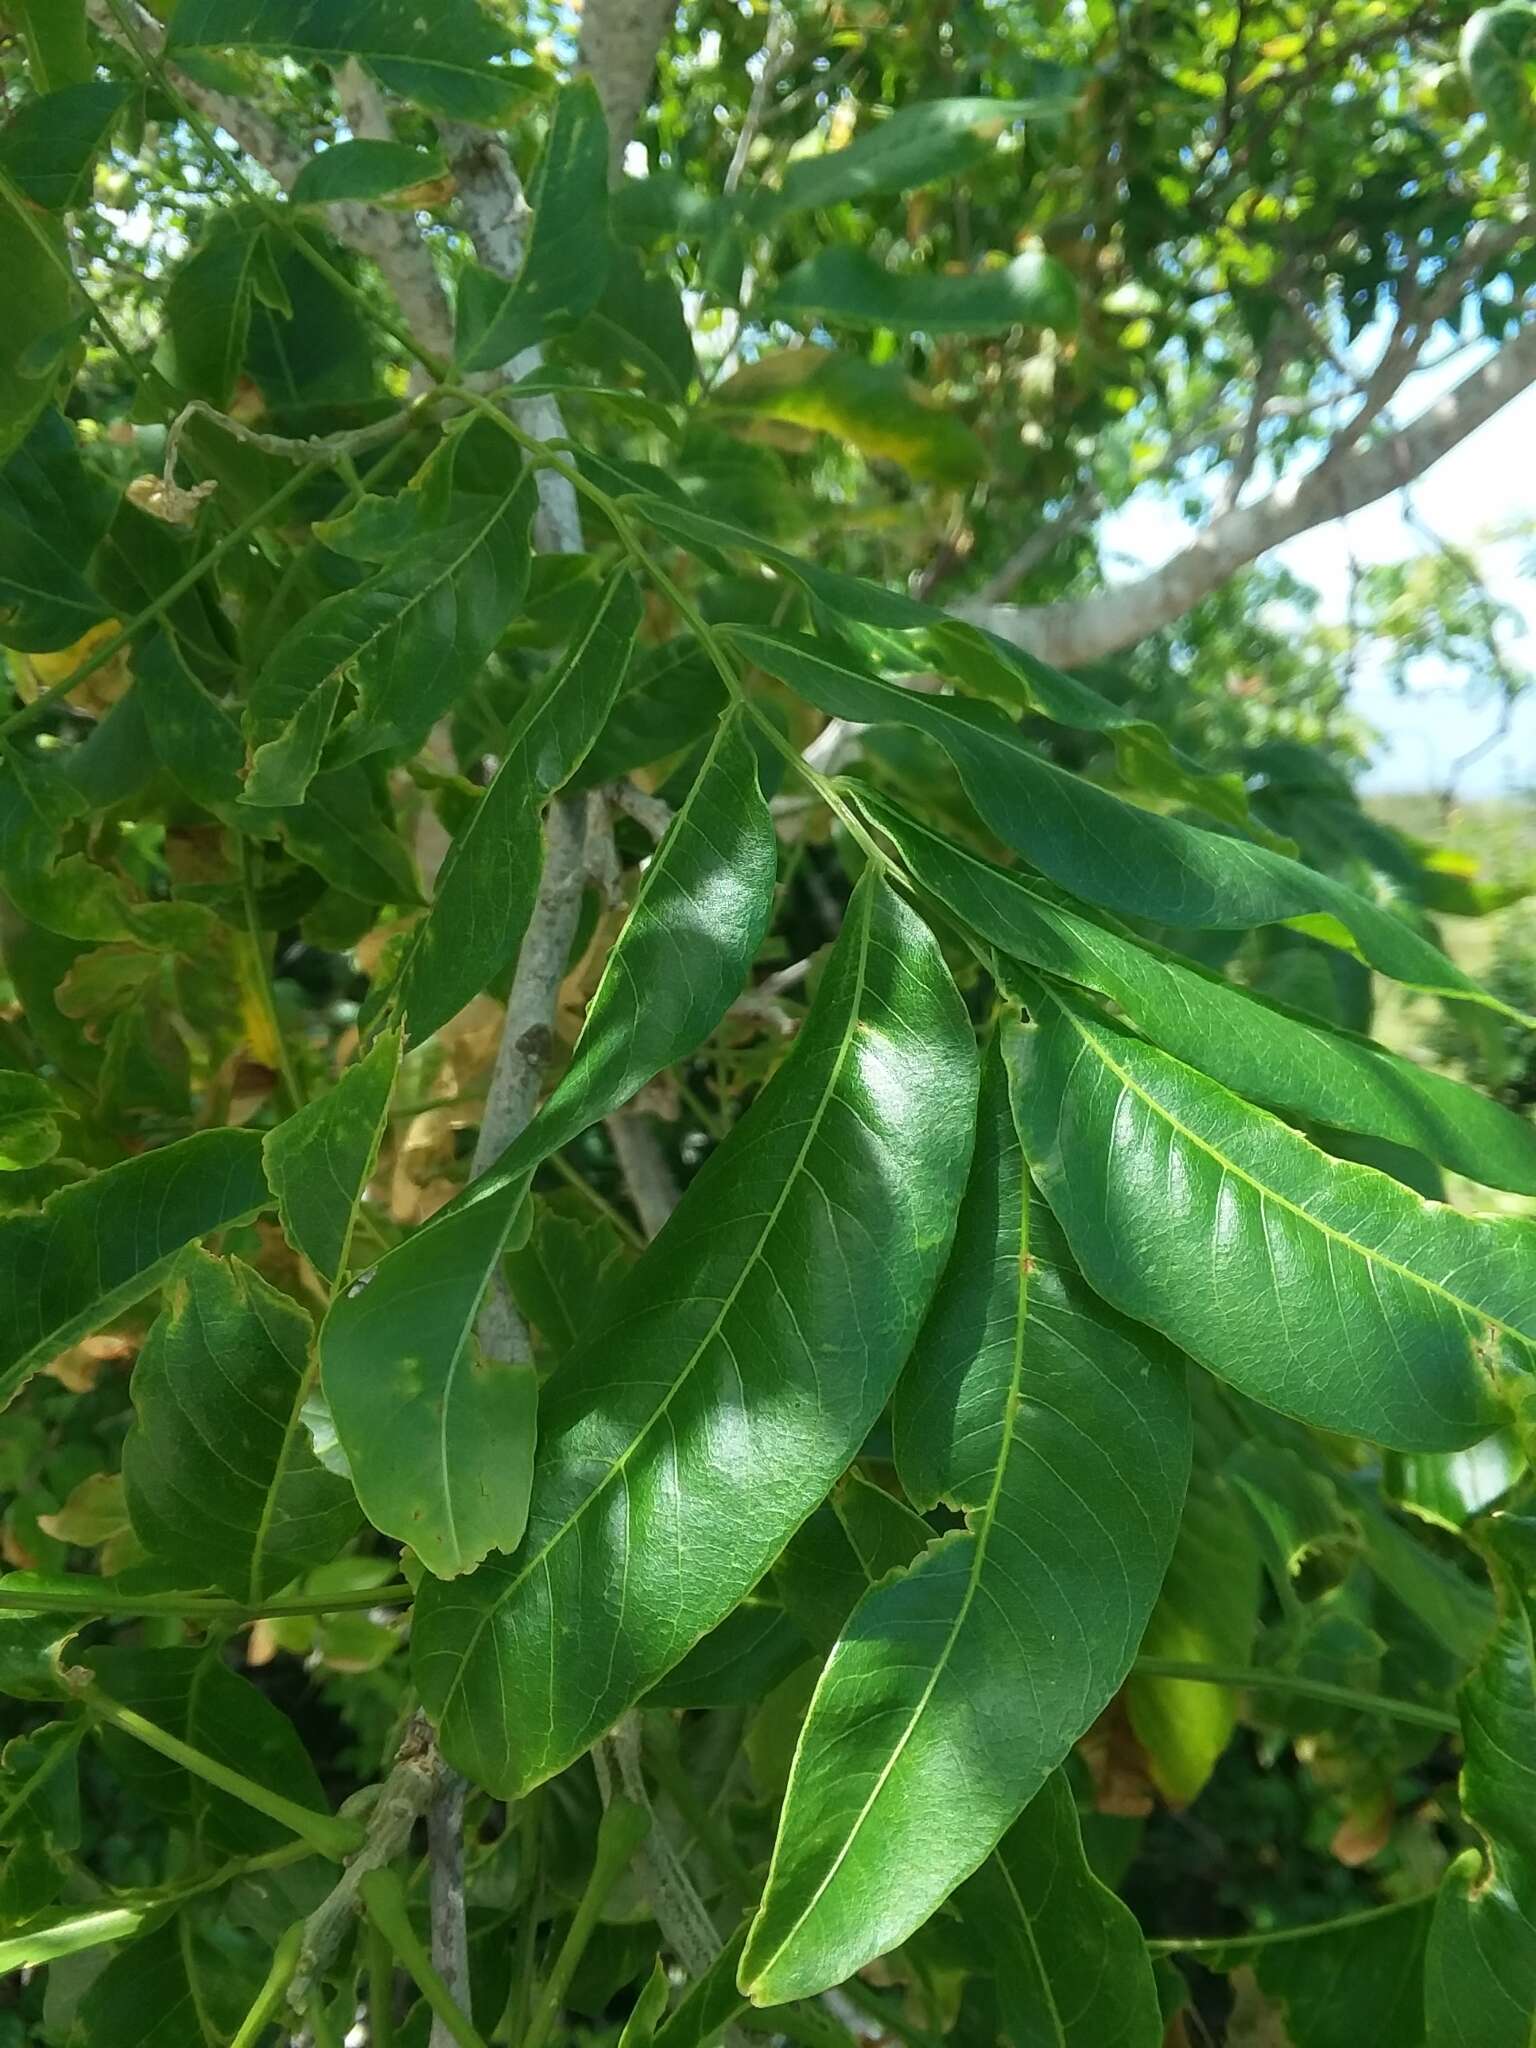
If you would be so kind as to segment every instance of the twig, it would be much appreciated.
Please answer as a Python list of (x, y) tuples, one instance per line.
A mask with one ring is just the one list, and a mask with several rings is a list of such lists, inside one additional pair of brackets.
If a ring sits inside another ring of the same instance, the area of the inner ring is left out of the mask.
[(615, 806), (641, 826), (658, 845), (672, 822), (672, 808), (662, 799), (641, 790), (627, 780), (612, 785), (611, 799)]
[(304, 2013), (311, 1994), (333, 1962), (361, 1907), (360, 1886), (368, 1872), (391, 1863), (406, 1847), (416, 1823), (429, 1806), (446, 1772), (424, 1717), (414, 1716), (398, 1751), (394, 1767), (380, 1789), (368, 1817), (365, 1841), (334, 1888), (307, 1919), (297, 1964), (288, 1988), (288, 2003), (295, 2013)]
[(631, 1709), (593, 1749), (593, 1760), (605, 1809), (619, 1790), (652, 1819), (649, 1833), (636, 1855), (646, 1893), (662, 1935), (689, 1977), (702, 1978), (718, 1955), (721, 1945), (717, 1929), (671, 1843), (654, 1816), (641, 1767), (639, 1716)]
[[(427, 1828), (430, 1881), (431, 1960), (455, 2004), (467, 2014), (471, 2006), (467, 1934), (463, 1908), (465, 1864), (463, 1827), (466, 1792), (465, 1780), (456, 1773), (445, 1774), (428, 1807)], [(428, 2048), (450, 2048), (455, 2036), (440, 2014), (434, 2014)]]
[(647, 1238), (658, 1233), (678, 1203), (679, 1191), (651, 1119), (641, 1110), (629, 1106), (607, 1117), (606, 1126), (624, 1181)]
[(793, 56), (794, 39), (778, 0), (774, 0), (747, 109), (723, 183), (723, 192), (726, 197), (733, 195), (747, 166), (752, 146), (761, 128), (769, 94)]

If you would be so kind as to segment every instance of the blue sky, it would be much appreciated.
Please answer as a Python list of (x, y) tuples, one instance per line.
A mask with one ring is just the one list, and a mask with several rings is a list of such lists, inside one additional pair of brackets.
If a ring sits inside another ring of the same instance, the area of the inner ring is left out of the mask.
[[(1477, 552), (1491, 589), (1526, 619), (1525, 635), (1506, 644), (1512, 659), (1536, 673), (1536, 582), (1519, 573), (1520, 545), (1488, 545), (1487, 534), (1514, 521), (1536, 520), (1536, 391), (1534, 386), (1424, 474), (1412, 493), (1418, 512), (1443, 538)], [(1469, 704), (1451, 670), (1421, 679), (1424, 686), (1403, 697), (1362, 662), (1353, 700), (1361, 717), (1383, 736), (1364, 785), (1376, 791), (1420, 791), (1438, 786), (1446, 761), (1466, 751), (1496, 724), (1496, 706)], [(1324, 617), (1341, 621), (1346, 615), (1350, 554), (1362, 565), (1398, 561), (1423, 549), (1423, 541), (1406, 523), (1396, 495), (1351, 516), (1300, 536), (1271, 555), (1322, 593)], [(1462, 795), (1498, 795), (1536, 787), (1536, 687), (1517, 704), (1509, 738), (1467, 772), (1459, 785)], [(1147, 491), (1123, 507), (1105, 533), (1116, 555), (1151, 566), (1172, 552), (1184, 527), (1168, 497)], [(1417, 378), (1405, 388), (1401, 416), (1408, 419), (1470, 367), (1466, 356), (1442, 376)]]

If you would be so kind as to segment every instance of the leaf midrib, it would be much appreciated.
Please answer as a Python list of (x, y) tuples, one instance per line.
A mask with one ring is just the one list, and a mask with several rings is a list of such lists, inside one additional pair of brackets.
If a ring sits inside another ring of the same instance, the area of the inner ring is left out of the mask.
[(737, 1278), (711, 1324), (677, 1374), (667, 1394), (600, 1480), (499, 1594), (476, 1623), (444, 1699), (440, 1718), (445, 1720), (461, 1690), (469, 1664), (493, 1615), (510, 1599), (623, 1472), (686, 1385), (719, 1332), (776, 1227), (780, 1214), (803, 1173), (805, 1160), (821, 1129), (825, 1114), (840, 1081), (855, 1037), (867, 986), (868, 960), (875, 896), (871, 888), (864, 907), (858, 967), (841, 1044), (815, 1111), (807, 1123), (807, 1134), (780, 1191)]
[[(1289, 1213), (1367, 1263), (1377, 1264), (1481, 1323), (1529, 1349), (1536, 1345), (1536, 1336), (1514, 1326), (1480, 1306), (1452, 1293), (1448, 1288), (1322, 1220), (1293, 1199), (1265, 1185), (1216, 1146), (1189, 1127), (1126, 1071), (1076, 1012), (1047, 990), (1057, 1009), (1127, 1091), (1141, 1101), (1174, 1131), (1260, 1198)], [(1447, 1205), (1424, 1202), (1425, 1208), (1441, 1208), (1454, 1215)], [(1293, 1132), (1298, 1143), (1309, 1144), (1308, 1140)]]

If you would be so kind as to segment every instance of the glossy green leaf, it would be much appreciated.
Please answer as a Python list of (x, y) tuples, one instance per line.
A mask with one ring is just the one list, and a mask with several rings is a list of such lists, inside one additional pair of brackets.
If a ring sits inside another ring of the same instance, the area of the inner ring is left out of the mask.
[(388, 139), (354, 138), (330, 146), (308, 161), (290, 188), (289, 197), (295, 205), (320, 205), (348, 201), (369, 201), (390, 197), (442, 176), (447, 165), (440, 151), (422, 149)]
[(568, 779), (593, 743), (619, 690), (641, 616), (641, 597), (632, 579), (621, 569), (596, 592), (563, 660), (531, 698), (510, 734), (500, 769), (453, 844), (439, 877), (432, 908), (415, 928), (391, 992), (412, 1044), (429, 1035), (486, 986), (515, 956), (535, 900), (542, 858), (538, 814), (543, 801)]
[(85, 575), (90, 552), (106, 524), (105, 486), (85, 468), (72, 430), (56, 410), (45, 411), (0, 473), (0, 644), (32, 651), (54, 651), (73, 647), (108, 615), (108, 609)]
[(960, 487), (976, 481), (987, 469), (983, 447), (967, 425), (893, 365), (878, 365), (816, 345), (765, 353), (714, 388), (711, 405), (723, 414), (778, 422), (845, 440), (865, 455), (897, 462), (924, 481)]
[(847, 1620), (871, 1584), (911, 1564), (932, 1539), (933, 1531), (920, 1515), (854, 1470), (844, 1477), (831, 1496), (794, 1535), (775, 1565), (773, 1579), (787, 1612), (809, 1640), (825, 1653), (838, 1639)]
[(534, 216), (525, 256), (516, 280), (509, 284), (485, 271), (472, 271), (460, 283), (455, 353), (459, 367), (466, 372), (495, 369), (531, 346), (548, 342), (575, 326), (600, 300), (606, 278), (608, 137), (601, 104), (591, 77), (580, 77), (560, 91), (547, 139), (534, 174), (530, 195)]
[(196, 1134), (103, 1171), (53, 1193), (38, 1213), (0, 1216), (0, 1398), (9, 1398), (32, 1370), (80, 1336), (102, 1324), (158, 1286), (170, 1260), (190, 1242), (253, 1215), (269, 1200), (261, 1166), (261, 1139), (255, 1132), (227, 1129)]
[(516, 1204), (516, 1190), (467, 1210), (455, 1227), (422, 1230), (350, 1286), (334, 1303), (321, 1335), (323, 1385), (359, 1499), (373, 1525), (410, 1544), (431, 1572), (447, 1578), (472, 1570), (492, 1549), (514, 1547), (526, 1525), (538, 1383), (531, 1363), (486, 1356), (474, 1329), (482, 1300), (496, 1268)]
[(178, 0), (169, 42), (173, 52), (243, 47), (276, 57), (290, 54), (303, 60), (359, 58), (390, 88), (442, 117), (497, 126), (528, 89), (525, 72), (500, 62), (508, 53), (508, 32), (473, 0), (437, 0), (427, 36), (416, 0), (277, 0)]
[(1065, 888), (1120, 913), (1200, 929), (1229, 930), (1311, 916), (1327, 917), (1352, 936), (1370, 963), (1408, 985), (1504, 1008), (1405, 923), (1329, 877), (1251, 842), (1219, 835), (1137, 807), (1044, 759), (1002, 716), (960, 700), (912, 692), (856, 670), (834, 645), (802, 636), (732, 626), (726, 634), (742, 653), (829, 714), (871, 724), (889, 722), (913, 727), (935, 738), (953, 760), (969, 797), (991, 829)]
[(777, 846), (771, 818), (758, 784), (757, 760), (740, 713), (724, 719), (684, 801), (646, 870), (634, 906), (609, 957), (570, 1064), (528, 1129), (493, 1166), (483, 1182), (485, 1192), (532, 1167), (628, 1100), (649, 1080), (704, 1040), (739, 994), (770, 920), (777, 867)]
[(755, 195), (755, 204), (766, 213), (784, 213), (888, 194), (900, 194), (960, 173), (996, 151), (999, 141), (1016, 121), (1034, 109), (1034, 103), (988, 98), (935, 98), (900, 109), (874, 124), (843, 148), (800, 158), (788, 168), (778, 192)]
[(1311, 1423), (1403, 1449), (1457, 1449), (1486, 1434), (1503, 1419), (1503, 1378), (1531, 1371), (1536, 1312), (1530, 1284), (1536, 1227), (1522, 1219), (1473, 1217), (1422, 1199), (1382, 1173), (1330, 1159), (1293, 1130), (1059, 990), (1040, 991), (1024, 1057), (1028, 1073), (1022, 1129), (1030, 1164), (1091, 1284), (1118, 1307), (1161, 1330), (1212, 1372), (1263, 1403)]
[(1121, 1684), (1135, 1654), (1174, 1542), (1189, 1461), (1189, 1424), (1183, 1360), (1103, 1307), (1079, 1281), (1024, 1169), (1001, 1044), (985, 1062), (975, 1155), (949, 1262), (895, 1399), (895, 1458), (908, 1496), (926, 1506), (942, 1500), (965, 1513), (967, 1528), (936, 1540), (910, 1569), (877, 1584), (848, 1618), (814, 1693), (792, 1771), (770, 1874), (744, 1958), (742, 1984), (759, 2004), (820, 1992), (902, 1941), (981, 1863)]
[(310, 865), (336, 888), (366, 903), (411, 906), (421, 902), (420, 885), (410, 851), (397, 832), (365, 763), (360, 762), (315, 776), (301, 803), (270, 811), (242, 803), (237, 821), (255, 832), (270, 825), (296, 857)]
[(309, 1388), (310, 1318), (237, 1259), (221, 1260), (195, 1249), (184, 1255), (166, 1283), (164, 1305), (133, 1373), (132, 1390), (136, 1419), (123, 1447), (123, 1472), (133, 1529), (150, 1552), (174, 1565), (187, 1584), (211, 1582), (254, 1609), (288, 1585), (302, 1570), (331, 1560), (355, 1530), (358, 1518), (350, 1486), (317, 1461), (300, 1413)]
[(1363, 1038), (1321, 1026), (1201, 969), (1189, 960), (1096, 923), (1034, 874), (1000, 868), (930, 830), (889, 801), (861, 792), (860, 801), (875, 823), (892, 839), (910, 873), (948, 910), (982, 938), (1012, 956), (1108, 998), (1146, 1038), (1240, 1093), (1286, 1114), (1416, 1148), (1467, 1176), (1524, 1193), (1536, 1193), (1536, 1128), (1485, 1095)]
[(61, 224), (11, 190), (0, 190), (0, 272), (8, 281), (10, 308), (0, 349), (0, 459), (7, 458), (54, 395), (59, 375), (76, 341), (79, 310)]
[[(398, 500), (364, 500), (349, 517), (324, 529), (330, 547), (384, 564), (359, 584), (326, 600), (302, 618), (273, 650), (252, 685), (246, 728), (255, 748), (244, 800), (259, 807), (300, 803), (323, 755), (332, 770), (376, 753), (419, 744), (434, 723), (470, 686), (523, 601), (529, 566), (528, 531), (536, 496), (531, 475), (519, 466), (490, 491), (456, 489), (463, 434), (446, 443)], [(343, 687), (353, 693), (352, 705), (331, 730)]]
[(1014, 326), (1043, 327), (1071, 333), (1078, 323), (1077, 289), (1071, 274), (1058, 260), (1039, 252), (1027, 252), (1006, 263), (983, 267), (961, 276), (935, 270), (892, 270), (861, 248), (833, 244), (791, 270), (772, 293), (772, 311), (778, 318), (808, 317), (855, 329), (886, 329), (900, 333), (987, 335), (1005, 333)]
[(1458, 1858), (1446, 1873), (1435, 1908), (1424, 1968), (1429, 2041), (1438, 2048), (1530, 2048), (1536, 1982), (1536, 1606), (1536, 1522), (1509, 1514), (1491, 1519), (1481, 1537), (1499, 1600), (1499, 1622), (1459, 1697), (1465, 1752), (1461, 1781), (1461, 1810), (1484, 1844)]
[(265, 1168), (285, 1234), (327, 1284), (333, 1284), (348, 1270), (350, 1246), (358, 1210), (379, 1150), (400, 1057), (400, 1033), (388, 1031), (326, 1092), (265, 1135), (263, 1155)]
[[(547, 1393), (528, 1538), (516, 1558), (493, 1560), (461, 1586), (424, 1590), (413, 1635), (418, 1684), (450, 1758), (504, 1797), (559, 1772), (746, 1595), (853, 1455), (888, 1395), (939, 1275), (970, 1147), (974, 1075), (972, 1030), (931, 937), (874, 871), (860, 882), (809, 1017), (784, 1065), (692, 1183), (660, 1236), (621, 1282)], [(588, 1622), (572, 1633), (562, 1619), (576, 1611)]]
[(1088, 1868), (1074, 1798), (1063, 1771), (1054, 1771), (995, 1850), (958, 1895), (959, 1910), (992, 1966), (1004, 2039), (1016, 2044), (1039, 2044), (1039, 2048), (1161, 2048), (1163, 2027), (1150, 1959), (1134, 1915)]
[(61, 1105), (50, 1087), (37, 1076), (24, 1072), (0, 1070), (0, 1173), (24, 1170), (37, 1166), (57, 1153), (61, 1135), (56, 1117)]
[(0, 167), (29, 202), (53, 212), (83, 206), (90, 194), (95, 160), (128, 97), (127, 88), (114, 81), (88, 81), (25, 100), (0, 131)]

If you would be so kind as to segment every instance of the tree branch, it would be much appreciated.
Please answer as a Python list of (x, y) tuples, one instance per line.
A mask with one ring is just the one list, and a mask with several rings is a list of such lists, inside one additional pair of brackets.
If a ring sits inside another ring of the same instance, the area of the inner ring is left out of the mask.
[(675, 10), (675, 0), (585, 0), (578, 64), (593, 77), (609, 131), (609, 184), (617, 183), (622, 176), (626, 150), (650, 91), (659, 48)]
[(971, 599), (952, 608), (1047, 661), (1069, 668), (1100, 659), (1138, 641), (1184, 615), (1243, 566), (1296, 535), (1353, 512), (1410, 483), (1536, 381), (1536, 325), (1525, 326), (1408, 425), (1366, 445), (1335, 444), (1313, 469), (1299, 478), (1284, 478), (1261, 500), (1216, 514), (1169, 562), (1139, 578), (1084, 599), (1036, 607), (1015, 607)]
[[(445, 1773), (428, 1809), (427, 1824), (430, 1885), (430, 1956), (455, 2005), (466, 2015), (472, 2010), (466, 1923), (463, 1908), (465, 1861), (463, 1830), (466, 1783), (457, 1773)], [(454, 2048), (454, 2034), (439, 2015), (434, 2014), (428, 2048)]]

